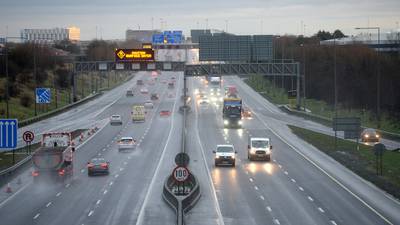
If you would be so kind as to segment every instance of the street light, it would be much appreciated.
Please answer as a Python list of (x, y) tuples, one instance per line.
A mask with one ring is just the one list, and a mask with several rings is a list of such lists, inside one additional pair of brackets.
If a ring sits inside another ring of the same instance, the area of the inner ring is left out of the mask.
[(377, 127), (380, 128), (381, 121), (380, 120), (380, 82), (381, 78), (380, 63), (380, 27), (357, 27), (354, 29), (359, 30), (377, 30), (378, 32), (378, 47), (377, 51), (378, 57), (378, 63), (377, 82), (377, 123), (378, 121)]

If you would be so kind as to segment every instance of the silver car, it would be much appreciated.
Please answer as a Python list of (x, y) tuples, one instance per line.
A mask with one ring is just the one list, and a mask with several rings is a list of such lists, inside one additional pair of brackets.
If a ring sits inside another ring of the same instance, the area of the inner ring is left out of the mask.
[(118, 142), (118, 150), (133, 149), (135, 148), (136, 142), (133, 137), (122, 137)]
[(112, 115), (110, 118), (110, 123), (111, 125), (116, 124), (122, 125), (123, 124), (122, 119), (123, 118), (119, 115)]

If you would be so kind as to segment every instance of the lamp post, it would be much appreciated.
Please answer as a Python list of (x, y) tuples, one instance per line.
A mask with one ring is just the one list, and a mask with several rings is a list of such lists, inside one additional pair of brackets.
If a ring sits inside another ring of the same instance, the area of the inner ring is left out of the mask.
[(376, 111), (377, 115), (377, 119), (378, 125), (377, 123), (377, 128), (380, 128), (381, 123), (380, 112), (381, 111), (380, 106), (380, 84), (381, 80), (380, 61), (380, 27), (357, 27), (354, 29), (359, 30), (377, 30), (378, 34), (378, 47), (377, 52), (378, 56), (377, 83), (377, 103), (376, 101), (377, 107)]
[[(338, 116), (337, 107), (337, 102), (338, 98), (337, 93), (337, 70), (336, 65), (337, 67), (336, 49), (336, 41), (335, 32), (333, 37), (334, 39), (334, 105), (335, 121), (336, 121)], [(335, 126), (335, 151), (337, 148), (337, 134), (336, 123)]]

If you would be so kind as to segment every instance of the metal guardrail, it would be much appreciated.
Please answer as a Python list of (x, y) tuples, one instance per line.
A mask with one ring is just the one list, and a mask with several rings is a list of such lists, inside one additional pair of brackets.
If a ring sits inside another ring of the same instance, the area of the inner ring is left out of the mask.
[[(282, 111), (308, 119), (318, 122), (327, 126), (332, 127), (332, 119), (325, 117), (317, 115), (311, 113), (307, 113), (302, 111), (294, 110), (289, 107), (286, 105), (281, 105), (283, 106), (279, 106), (279, 107)], [(384, 138), (397, 141), (400, 140), (400, 134), (389, 132), (382, 130), (376, 129), (381, 135)], [(361, 126), (362, 130), (368, 127)]]

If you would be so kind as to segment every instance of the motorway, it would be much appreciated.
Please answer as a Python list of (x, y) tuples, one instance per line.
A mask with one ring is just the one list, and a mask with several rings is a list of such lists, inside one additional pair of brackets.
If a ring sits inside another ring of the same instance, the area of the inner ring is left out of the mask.
[[(332, 224), (400, 224), (400, 203), (351, 172), (310, 145), (294, 136), (287, 127), (288, 123), (307, 128), (312, 127), (329, 132), (323, 127), (309, 121), (286, 114), (257, 94), (237, 77), (226, 77), (225, 82), (236, 86), (244, 102), (254, 113), (254, 119), (245, 121), (244, 129), (222, 129), (221, 106), (212, 104), (202, 106), (196, 105), (193, 89), (204, 87), (199, 78), (187, 79), (192, 101), (192, 110), (187, 120), (187, 150), (191, 158), (189, 168), (199, 179), (202, 191), (202, 197), (196, 206), (187, 214), (185, 223), (189, 225), (212, 224), (228, 225), (261, 224)], [(139, 93), (136, 83), (137, 78), (147, 80), (150, 73), (140, 72), (130, 81), (94, 100), (58, 116), (29, 126), (41, 132), (48, 130), (76, 129), (94, 124), (102, 127), (90, 140), (78, 147), (75, 158), (74, 179), (62, 185), (35, 185), (29, 177), (24, 179), (23, 187), (6, 198), (0, 198), (0, 216), (2, 225), (37, 224), (77, 225), (100, 224), (144, 224), (149, 225), (174, 224), (174, 213), (161, 197), (163, 183), (174, 167), (173, 158), (180, 149), (182, 117), (178, 112), (183, 84), (182, 73), (162, 72), (158, 79), (170, 80), (171, 76), (176, 76), (176, 88), (168, 89), (166, 83), (158, 82), (154, 85), (146, 84), (150, 92), (160, 93), (160, 98), (146, 115), (146, 123), (133, 123), (129, 120), (132, 104), (149, 99), (149, 95)], [(251, 162), (247, 160), (246, 148), (249, 135), (271, 137), (273, 152), (272, 162)], [(212, 150), (219, 144), (232, 143), (238, 152), (236, 167), (215, 167)], [(93, 157), (102, 156), (110, 161), (111, 171), (109, 176), (87, 177), (86, 162)], [(132, 136), (140, 142), (135, 150), (123, 153), (117, 150), (116, 140), (122, 136)], [(107, 123), (110, 114), (121, 114), (124, 121), (123, 126), (112, 126)], [(160, 117), (158, 112), (165, 109), (173, 111), (170, 117)], [(125, 97), (125, 90), (134, 86), (135, 97)]]

